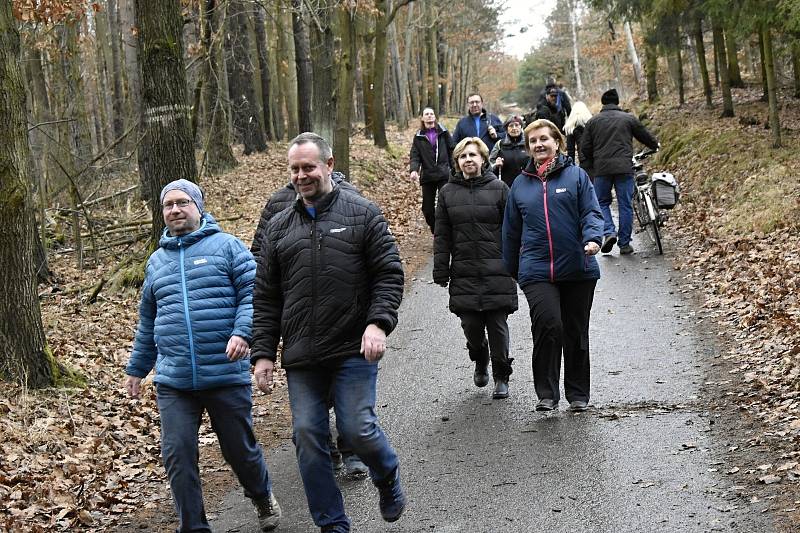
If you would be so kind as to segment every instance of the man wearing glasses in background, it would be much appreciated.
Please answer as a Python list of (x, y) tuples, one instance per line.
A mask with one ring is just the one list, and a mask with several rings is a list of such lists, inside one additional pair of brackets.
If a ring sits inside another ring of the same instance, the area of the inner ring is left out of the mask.
[(162, 456), (180, 523), (178, 531), (211, 532), (204, 508), (198, 462), (198, 431), (203, 412), (207, 411), (223, 455), (256, 508), (261, 531), (270, 531), (278, 526), (282, 512), (272, 492), (271, 482), (263, 455), (252, 429), (252, 401), (249, 354), (252, 329), (252, 295), (256, 264), (249, 250), (239, 239), (222, 231), (210, 213), (204, 212), (203, 192), (192, 182), (182, 179), (170, 183), (161, 191), (162, 214), (166, 227), (157, 250), (148, 259), (139, 310), (139, 321), (132, 353), (126, 369), (125, 387), (132, 398), (140, 398), (142, 379), (155, 367), (156, 396), (160, 415)]
[(505, 137), (505, 133), (502, 122), (496, 115), (489, 113), (484, 109), (481, 95), (473, 92), (468, 98), (468, 114), (460, 119), (455, 129), (453, 136), (453, 146), (457, 145), (462, 139), (470, 137), (479, 137), (486, 145), (491, 153), (496, 142)]

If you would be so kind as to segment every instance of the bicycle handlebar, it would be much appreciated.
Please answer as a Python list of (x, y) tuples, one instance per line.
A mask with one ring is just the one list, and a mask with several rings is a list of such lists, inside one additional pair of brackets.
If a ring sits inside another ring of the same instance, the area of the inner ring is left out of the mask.
[(649, 149), (645, 149), (638, 153), (634, 155), (634, 159), (639, 160), (644, 159), (658, 152), (660, 150), (656, 149), (651, 149), (647, 148)]

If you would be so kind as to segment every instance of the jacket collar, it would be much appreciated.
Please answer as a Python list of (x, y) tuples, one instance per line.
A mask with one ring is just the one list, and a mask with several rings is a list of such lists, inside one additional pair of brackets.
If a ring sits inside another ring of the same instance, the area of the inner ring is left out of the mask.
[[(339, 183), (340, 182), (334, 181), (332, 191), (317, 202), (314, 205), (317, 215), (328, 210), (330, 207), (338, 197), (340, 189)], [(302, 198), (298, 194), (294, 205), (296, 210), (306, 216), (309, 216)]]
[(176, 249), (180, 246), (187, 247), (199, 241), (208, 236), (221, 231), (221, 230), (213, 216), (206, 211), (201, 217), (200, 227), (196, 230), (188, 234), (180, 236), (173, 236), (168, 234), (168, 228), (165, 228), (159, 241), (160, 247), (167, 249)]
[[(434, 129), (436, 130), (438, 136), (442, 135), (443, 133), (447, 131), (446, 127), (445, 127), (438, 123), (437, 122)], [(416, 136), (419, 136), (424, 137), (425, 135), (425, 130), (421, 129), (419, 129), (416, 134)]]
[(601, 112), (606, 111), (622, 111), (622, 109), (616, 104), (606, 104), (601, 108)]
[(471, 187), (483, 185), (493, 180), (499, 179), (497, 177), (490, 168), (486, 168), (481, 176), (471, 179), (465, 179), (462, 172), (458, 171), (449, 178), (449, 183), (451, 183), (467, 187)]
[[(546, 176), (547, 180), (561, 171), (565, 167), (572, 164), (572, 160), (564, 154), (558, 154), (556, 163)], [(534, 159), (531, 157), (526, 167), (522, 171), (522, 173), (530, 177), (539, 179), (539, 178), (536, 172), (536, 167)]]

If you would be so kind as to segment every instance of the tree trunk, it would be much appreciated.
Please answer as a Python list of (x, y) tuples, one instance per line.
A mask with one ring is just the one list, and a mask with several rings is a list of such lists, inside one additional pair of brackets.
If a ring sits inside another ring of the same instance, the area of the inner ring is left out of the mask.
[[(395, 84), (396, 100), (393, 105), (396, 111), (396, 119), (402, 130), (406, 127), (410, 118), (407, 103), (408, 71), (401, 63), (398, 42), (398, 33), (396, 27), (396, 19), (388, 26), (388, 35), (393, 77)], [(393, 4), (392, 0), (389, 0), (388, 7), (391, 11)], [(409, 5), (409, 10), (413, 7), (413, 3)]]
[(249, 31), (247, 23), (248, 14), (241, 0), (229, 0), (228, 30), (225, 34), (229, 95), (232, 108), (234, 128), (236, 141), (244, 144), (244, 154), (248, 155), (255, 151), (261, 152), (266, 150), (266, 143), (259, 115), (261, 114), (255, 92), (254, 66), (251, 59), (251, 51)]
[(357, 19), (357, 33), (360, 43), (358, 57), (360, 65), (363, 112), (365, 127), (364, 132), (367, 138), (373, 138), (374, 114), (374, 90), (375, 86), (373, 69), (375, 60), (375, 55), (374, 44), (375, 34), (373, 17), (371, 14), (368, 16), (362, 16)]
[(149, 205), (153, 216), (151, 247), (155, 250), (164, 227), (159, 195), (162, 188), (172, 180), (183, 178), (194, 182), (198, 179), (190, 123), (190, 109), (187, 103), (185, 72), (183, 54), (181, 13), (179, 0), (137, 0), (135, 4), (135, 17), (138, 34), (138, 55), (140, 63), (141, 95), (142, 116), (140, 126), (143, 136), (138, 154), (139, 168), (149, 193)]
[[(129, 119), (125, 121), (132, 124), (138, 124), (141, 116), (141, 84), (138, 54), (138, 42), (135, 18), (135, 0), (119, 0), (119, 14), (122, 39), (121, 38), (125, 67), (120, 73), (125, 75), (124, 79), (127, 83), (127, 93), (129, 105), (128, 113)], [(141, 132), (135, 132), (130, 137), (131, 141), (123, 144), (133, 150), (138, 150), (135, 142)], [(143, 198), (150, 192), (142, 181), (139, 191)]]
[(271, 141), (277, 140), (276, 134), (273, 122), (273, 96), (271, 88), (271, 78), (269, 62), (268, 44), (266, 30), (266, 24), (265, 11), (262, 5), (254, 6), (255, 11), (254, 28), (259, 69), (261, 84), (261, 101), (263, 116), (263, 121), (266, 138)]
[(267, 28), (267, 35), (271, 36), (270, 51), (268, 58), (269, 64), (270, 78), (276, 82), (272, 87), (274, 94), (273, 101), (271, 105), (272, 113), (272, 126), (275, 133), (276, 139), (283, 139), (285, 135), (285, 125), (284, 118), (286, 114), (284, 107), (285, 98), (283, 92), (281, 80), (281, 73), (279, 65), (279, 54), (282, 40), (279, 34), (282, 29), (280, 17), (276, 16), (270, 16), (266, 18)]
[(579, 99), (583, 97), (584, 92), (581, 78), (580, 59), (580, 50), (577, 31), (577, 17), (575, 1), (574, 0), (570, 0), (568, 7), (570, 15), (570, 22), (572, 38), (573, 52), (573, 64), (576, 83), (576, 94)]
[(222, 37), (216, 28), (224, 26), (225, 11), (217, 4), (216, 0), (205, 0), (202, 21), (201, 37), (204, 50), (207, 56), (204, 68), (206, 81), (204, 92), (205, 130), (207, 138), (203, 144), (204, 150), (204, 157), (203, 166), (208, 174), (215, 175), (235, 167), (238, 163), (231, 148), (230, 135), (226, 113), (221, 101), (219, 81), (224, 75), (221, 68), (221, 49)]
[(338, 86), (338, 96), (336, 108), (337, 116), (333, 147), (336, 169), (343, 173), (349, 178), (350, 174), (349, 166), (350, 156), (350, 126), (352, 118), (353, 104), (353, 92), (355, 81), (355, 61), (357, 54), (356, 16), (355, 8), (343, 6), (337, 7), (339, 34), (341, 41), (341, 50), (339, 59)]
[(761, 30), (763, 37), (765, 56), (765, 65), (767, 74), (769, 113), (769, 121), (772, 137), (772, 148), (778, 148), (782, 146), (781, 129), (779, 117), (779, 113), (773, 48), (771, 33), (769, 26), (762, 23)]
[[(121, 42), (119, 18), (117, 4), (117, 0), (108, 0), (107, 18), (109, 31), (109, 41), (112, 61), (111, 62), (109, 75), (112, 86), (112, 129), (115, 140), (120, 138), (124, 134), (125, 128), (124, 113), (124, 101), (122, 81)], [(113, 152), (118, 156), (124, 155), (124, 143), (118, 143)]]
[(730, 79), (727, 66), (729, 61), (727, 61), (722, 27), (717, 18), (712, 18), (712, 30), (714, 38), (714, 46), (718, 59), (718, 68), (720, 76), (721, 89), (723, 101), (723, 117), (734, 117), (734, 111), (730, 83)]
[[(78, 42), (78, 29), (77, 22), (69, 20), (63, 23), (63, 27), (59, 30), (62, 55), (60, 65), (61, 72), (66, 89), (65, 116), (72, 117), (67, 126), (69, 139), (67, 144), (77, 158), (78, 162), (88, 162), (91, 158), (92, 146), (89, 122), (85, 97), (87, 93), (80, 70), (81, 63)], [(82, 177), (87, 178), (91, 177), (91, 171), (87, 170)], [(77, 169), (77, 165), (73, 168), (66, 167), (71, 173)], [(73, 173), (72, 178), (77, 177)]]
[(414, 16), (415, 4), (411, 3), (409, 6), (405, 32), (403, 59), (404, 69), (407, 79), (407, 88), (411, 107), (410, 111), (410, 115), (415, 116), (421, 112), (417, 89), (420, 84), (417, 74), (416, 64), (411, 62), (411, 50), (414, 43), (414, 36), (412, 20)]
[(628, 52), (634, 71), (634, 75), (639, 93), (641, 93), (641, 89), (644, 83), (644, 77), (643, 77), (641, 64), (636, 49), (629, 21), (625, 21), (623, 28), (624, 30)]
[(330, 142), (333, 142), (336, 119), (336, 107), (340, 101), (336, 90), (337, 86), (336, 43), (338, 39), (333, 27), (336, 17), (336, 12), (327, 1), (316, 12), (315, 20), (319, 25), (313, 24), (310, 31), (312, 44), (315, 51), (312, 58), (314, 76), (313, 89), (314, 131)]
[(732, 87), (742, 88), (744, 85), (741, 75), (740, 67), (738, 59), (738, 49), (732, 28), (727, 28), (724, 32), (726, 51), (730, 81)]
[(375, 0), (377, 13), (375, 27), (374, 52), (372, 79), (374, 87), (372, 101), (373, 99), (373, 127), (374, 145), (380, 148), (388, 148), (385, 125), (385, 101), (384, 94), (386, 73), (388, 16), (386, 0)]
[(696, 88), (701, 86), (699, 66), (696, 49), (690, 33), (686, 33), (684, 36), (684, 43), (688, 51), (687, 58), (689, 62), (692, 80), (692, 87)]
[[(278, 17), (280, 27), (278, 28), (279, 42), (279, 46), (277, 56), (280, 73), (281, 89), (284, 97), (287, 119), (287, 135), (290, 139), (299, 134), (297, 90), (297, 82), (295, 69), (288, 66), (294, 63), (294, 56), (293, 41), (288, 38), (289, 33), (288, 29), (289, 25), (286, 15), (280, 15), (280, 10)], [(284, 5), (285, 0), (281, 2)]]
[(683, 106), (685, 103), (684, 78), (683, 69), (683, 59), (681, 43), (682, 39), (681, 38), (680, 26), (676, 26), (675, 30), (676, 34), (675, 36), (676, 46), (675, 52), (676, 56), (676, 80), (678, 89), (679, 101), (679, 106)]
[(791, 44), (791, 58), (793, 69), (794, 91), (793, 96), (796, 98), (800, 98), (800, 42), (796, 41)]
[(30, 174), (30, 157), (25, 112), (25, 93), (20, 65), (20, 42), (10, 0), (0, 0), (0, 95), (0, 123), (3, 127), (0, 131), (0, 222), (4, 230), (0, 234), (0, 262), (5, 273), (0, 279), (0, 378), (33, 388), (52, 386), (56, 379), (53, 356), (46, 343), (39, 304), (33, 260), (34, 227), (32, 213), (32, 204), (29, 192)]
[(768, 77), (766, 65), (766, 55), (763, 31), (758, 31), (761, 72), (762, 92), (761, 101), (768, 102)]
[(695, 47), (703, 85), (703, 90), (706, 102), (706, 108), (712, 108), (712, 91), (706, 59), (706, 54), (703, 36), (702, 22), (702, 18), (699, 14), (694, 18), (693, 33)]
[[(312, 110), (313, 82), (308, 28), (303, 15), (303, 5), (302, 0), (292, 0), (292, 22), (295, 50), (295, 60), (297, 81), (298, 125), (301, 132), (308, 132), (313, 131)], [(330, 49), (325, 52), (330, 53)]]
[(645, 38), (645, 68), (646, 82), (648, 101), (652, 103), (658, 100), (657, 72), (658, 66), (657, 45), (655, 41), (656, 36), (651, 33), (655, 30), (651, 28)]
[(612, 52), (612, 63), (614, 71), (615, 84), (620, 94), (619, 95), (621, 100), (625, 100), (625, 93), (622, 75), (620, 60), (618, 55), (615, 50), (616, 32), (611, 17), (607, 20), (609, 31), (609, 42)]
[(428, 76), (427, 83), (429, 99), (429, 104), (435, 111), (438, 117), (442, 112), (439, 97), (439, 74), (437, 52), (437, 30), (433, 10), (432, 0), (425, 0), (426, 15), (425, 20), (427, 25), (425, 34), (427, 43), (426, 47), (427, 51), (427, 60)]
[(107, 88), (111, 77), (110, 39), (107, 18), (104, 13), (93, 12), (95, 35), (94, 59), (96, 76), (95, 81), (97, 88), (97, 101), (92, 114), (94, 119), (98, 137), (98, 144), (105, 147), (112, 142), (115, 135), (113, 131), (108, 131), (107, 126), (113, 126), (113, 115), (111, 91)]

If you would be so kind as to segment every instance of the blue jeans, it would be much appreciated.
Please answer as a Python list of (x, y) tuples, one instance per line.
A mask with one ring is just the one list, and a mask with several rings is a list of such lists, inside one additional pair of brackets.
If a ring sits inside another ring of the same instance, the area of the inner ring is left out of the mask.
[(202, 415), (204, 410), (208, 412), (212, 427), (218, 438), (223, 457), (232, 468), (243, 488), (246, 496), (252, 499), (262, 499), (271, 493), (271, 483), (264, 457), (252, 429), (252, 397), (250, 385), (240, 385), (195, 391), (184, 391), (157, 384), (157, 400), (161, 421), (161, 442), (163, 462), (169, 478), (173, 499), (180, 521), (179, 532), (211, 532), (205, 513), (198, 463), (199, 458), (198, 433)]
[(293, 436), (299, 468), (312, 518), (318, 527), (335, 526), (337, 531), (349, 532), (350, 522), (345, 513), (342, 494), (336, 482), (329, 450), (329, 413), (328, 406), (329, 390), (333, 388), (333, 399), (338, 433), (355, 453), (369, 468), (372, 481), (386, 479), (399, 465), (398, 457), (378, 423), (375, 408), (378, 364), (368, 362), (360, 355), (329, 365), (310, 368), (287, 369), (287, 382), (293, 421)]
[(612, 200), (611, 191), (612, 185), (616, 193), (618, 207), (619, 221), (618, 244), (622, 246), (629, 244), (631, 240), (633, 221), (632, 199), (634, 190), (634, 178), (632, 174), (613, 174), (615, 175), (596, 176), (594, 180), (594, 187), (604, 219), (604, 235), (608, 235), (616, 232), (610, 208)]

